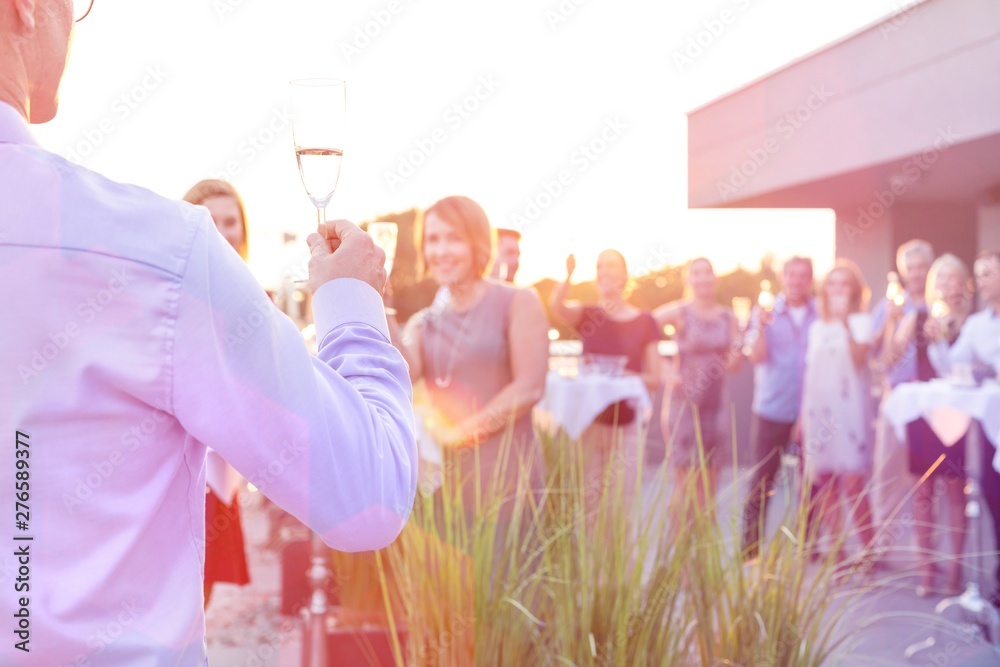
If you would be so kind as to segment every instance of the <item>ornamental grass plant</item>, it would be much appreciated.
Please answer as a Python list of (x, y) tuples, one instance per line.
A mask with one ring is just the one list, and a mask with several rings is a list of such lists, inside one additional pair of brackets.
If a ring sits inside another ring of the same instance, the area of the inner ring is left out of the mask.
[[(437, 490), (422, 487), (409, 522), (396, 544), (380, 553), (377, 561), (380, 580), (395, 582), (381, 592), (397, 666), (554, 666), (603, 667), (727, 665), (733, 666), (820, 667), (850, 640), (851, 631), (842, 624), (853, 600), (868, 588), (865, 560), (838, 564), (843, 536), (824, 546), (830, 554), (816, 559), (817, 529), (807, 521), (811, 501), (808, 487), (790, 505), (775, 536), (763, 544), (757, 559), (745, 563), (731, 535), (739, 535), (738, 508), (727, 520), (716, 497), (699, 506), (697, 485), (708, 481), (705, 464), (675, 492), (684, 512), (668, 513), (667, 461), (653, 476), (638, 474), (635, 488), (626, 488), (620, 437), (599, 485), (585, 479), (582, 444), (564, 436), (541, 436), (546, 470), (545, 489), (531, 489), (525, 463), (507, 453), (497, 466), (520, 465), (517, 487), (494, 497), (477, 487), (473, 507), (466, 507), (458, 475), (444, 467)], [(399, 627), (407, 629), (408, 641), (397, 641)], [(502, 468), (492, 478), (505, 479)]]

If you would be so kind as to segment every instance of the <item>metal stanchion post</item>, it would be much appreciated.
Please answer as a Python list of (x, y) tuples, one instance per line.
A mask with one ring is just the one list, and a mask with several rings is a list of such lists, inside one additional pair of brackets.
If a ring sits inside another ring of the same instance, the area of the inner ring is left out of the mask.
[[(966, 458), (968, 471), (965, 492), (967, 501), (965, 510), (975, 562), (970, 574), (965, 591), (958, 596), (946, 598), (935, 607), (935, 614), (943, 618), (948, 611), (958, 608), (960, 616), (959, 629), (971, 636), (981, 636), (1000, 655), (1000, 616), (990, 602), (981, 596), (979, 585), (975, 578), (982, 570), (982, 542), (979, 524), (981, 517), (981, 492), (978, 480), (981, 472), (980, 468), (981, 430), (974, 421), (968, 432)], [(932, 636), (925, 640), (912, 645), (903, 653), (906, 658), (911, 658), (935, 645), (936, 639)]]
[(330, 572), (326, 564), (329, 550), (316, 533), (311, 534), (311, 566), (308, 572), (311, 589), (310, 605), (303, 613), (302, 667), (328, 667), (327, 636), (327, 620), (329, 608), (325, 588)]

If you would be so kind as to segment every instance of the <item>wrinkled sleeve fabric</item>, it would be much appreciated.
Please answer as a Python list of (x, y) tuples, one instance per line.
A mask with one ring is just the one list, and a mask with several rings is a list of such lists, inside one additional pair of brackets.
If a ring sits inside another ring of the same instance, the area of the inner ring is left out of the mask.
[(296, 325), (274, 306), (235, 252), (217, 234), (208, 218), (193, 227), (190, 256), (178, 286), (173, 338), (172, 408), (175, 416), (191, 436), (216, 451), (269, 498), (315, 530), (330, 547), (344, 551), (373, 550), (387, 545), (398, 535), (410, 512), (416, 488), (416, 462), (411, 387), (404, 359), (390, 343), (381, 298), (368, 284), (352, 279), (337, 279), (318, 288), (312, 302), (317, 331), (318, 355), (311, 356)]

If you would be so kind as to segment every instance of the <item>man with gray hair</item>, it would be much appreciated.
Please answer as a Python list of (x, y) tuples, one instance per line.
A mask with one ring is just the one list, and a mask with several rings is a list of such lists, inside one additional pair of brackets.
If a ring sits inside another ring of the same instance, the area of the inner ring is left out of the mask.
[(927, 310), (925, 291), (927, 276), (935, 257), (933, 248), (929, 242), (921, 239), (913, 239), (900, 245), (896, 254), (896, 265), (903, 287), (900, 293), (882, 298), (873, 309), (874, 342), (872, 351), (876, 369), (882, 378), (882, 395), (876, 423), (873, 480), (873, 511), (878, 521), (885, 521), (902, 503), (915, 482), (908, 470), (908, 454), (905, 442), (898, 441), (893, 430), (881, 411), (893, 388), (902, 383), (918, 380), (916, 340), (912, 340), (902, 354), (894, 354), (892, 342), (899, 324), (905, 315)]

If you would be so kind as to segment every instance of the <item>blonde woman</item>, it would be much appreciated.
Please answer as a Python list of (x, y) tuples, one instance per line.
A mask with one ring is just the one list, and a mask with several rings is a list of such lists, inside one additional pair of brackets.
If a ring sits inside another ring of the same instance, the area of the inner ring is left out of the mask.
[[(824, 278), (817, 300), (819, 317), (809, 328), (801, 416), (795, 430), (802, 442), (805, 475), (819, 506), (819, 516), (836, 540), (842, 537), (841, 507), (853, 508), (854, 523), (860, 534), (863, 547), (868, 548), (874, 537), (870, 504), (864, 487), (872, 469), (872, 438), (869, 432), (869, 380), (867, 374), (867, 360), (872, 338), (871, 318), (865, 311), (868, 299), (868, 288), (857, 266), (842, 258)], [(837, 559), (842, 559), (845, 555), (840, 551)]]
[[(958, 594), (962, 589), (962, 566), (959, 558), (963, 552), (965, 531), (964, 500), (965, 468), (965, 436), (951, 446), (945, 446), (922, 417), (906, 426), (910, 474), (918, 478), (928, 472), (941, 455), (946, 458), (914, 492), (914, 515), (920, 562), (920, 579), (917, 589), (918, 595), (924, 596), (934, 591), (937, 572), (933, 557), (932, 530), (934, 523), (934, 488), (939, 479), (944, 488), (941, 504), (950, 537), (951, 549), (945, 586), (940, 592), (947, 594)], [(922, 310), (905, 315), (898, 325), (893, 341), (893, 353), (901, 356), (914, 344), (916, 355), (917, 381), (928, 381), (938, 376), (928, 356), (929, 331), (932, 327), (941, 331), (941, 337), (950, 345), (954, 344), (964, 323), (973, 310), (974, 300), (971, 277), (968, 267), (955, 255), (945, 254), (934, 261), (928, 274), (925, 300), (931, 312)]]

